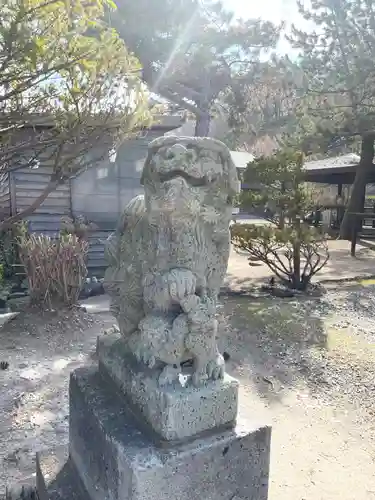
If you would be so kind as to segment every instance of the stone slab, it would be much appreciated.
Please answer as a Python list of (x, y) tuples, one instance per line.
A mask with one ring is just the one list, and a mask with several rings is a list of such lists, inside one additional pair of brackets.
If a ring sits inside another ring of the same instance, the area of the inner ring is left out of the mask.
[[(197, 388), (190, 385), (183, 387), (179, 384), (160, 388), (157, 383), (158, 372), (138, 363), (133, 356), (127, 353), (123, 340), (118, 334), (114, 334), (98, 338), (97, 351), (100, 371), (104, 376), (108, 375), (125, 395), (135, 414), (147, 422), (148, 426), (164, 441), (179, 441), (195, 437), (203, 433), (219, 429), (234, 427), (236, 420), (238, 408), (238, 381), (226, 374), (223, 380), (208, 382), (201, 387)], [(189, 382), (189, 374), (184, 382)]]
[(15, 318), (16, 318), (19, 313), (20, 312), (8, 312), (0, 314), (0, 328), (2, 327), (8, 323)]
[(21, 480), (17, 483), (10, 486), (8, 484), (7, 486), (1, 485), (0, 496), (0, 500), (38, 500), (36, 492), (35, 477), (35, 473), (33, 476), (29, 476)]
[(96, 368), (81, 368), (72, 373), (70, 384), (70, 439), (69, 448), (70, 456), (91, 500), (230, 500), (235, 498), (239, 500), (267, 500), (269, 463), (271, 429), (266, 426), (237, 425), (235, 429), (168, 448), (159, 448), (143, 434), (128, 415), (122, 398), (108, 390)]

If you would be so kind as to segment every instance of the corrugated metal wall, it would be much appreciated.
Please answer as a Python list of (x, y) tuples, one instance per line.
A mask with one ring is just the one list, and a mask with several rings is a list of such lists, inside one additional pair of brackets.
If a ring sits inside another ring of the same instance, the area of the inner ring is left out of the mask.
[[(51, 192), (45, 201), (35, 210), (33, 214), (27, 217), (29, 224), (30, 231), (35, 232), (42, 232), (51, 236), (55, 234), (60, 230), (61, 218), (62, 216), (70, 213), (70, 188), (68, 184), (58, 187), (55, 191)], [(50, 180), (51, 172), (51, 168), (47, 166), (41, 166), (37, 169), (31, 169), (29, 168), (17, 170), (11, 173), (11, 182), (14, 183), (14, 201), (12, 209), (15, 214), (29, 207), (43, 192)]]
[[(148, 142), (164, 133), (159, 130), (147, 132), (145, 136), (125, 143), (119, 149), (115, 165), (109, 165), (109, 176), (102, 178), (98, 175), (98, 171), (106, 162), (99, 166), (88, 170), (73, 180), (68, 184), (60, 186), (48, 196), (38, 209), (31, 215), (27, 217), (30, 231), (54, 236), (60, 231), (62, 215), (85, 215), (89, 221), (94, 223), (97, 228), (90, 233), (89, 240), (90, 245), (89, 249), (88, 266), (90, 275), (102, 276), (106, 266), (104, 259), (104, 247), (106, 239), (114, 230), (120, 215), (127, 203), (136, 195), (143, 192), (140, 179), (144, 161), (147, 155)], [(33, 201), (40, 196), (50, 180), (51, 167), (43, 163), (36, 169), (27, 168), (15, 170), (11, 173), (8, 185), (8, 192), (4, 196), (4, 201), (10, 200), (11, 209), (13, 214), (28, 208)], [(0, 202), (2, 185), (5, 193), (6, 183), (1, 184), (0, 178)]]
[(4, 220), (10, 215), (11, 211), (11, 199), (10, 192), (9, 173), (2, 173), (0, 176), (0, 220)]
[[(127, 141), (118, 150), (115, 164), (105, 162), (97, 168), (89, 169), (78, 177), (72, 180), (72, 209), (74, 214), (85, 214), (92, 222), (117, 221), (127, 203), (135, 196), (143, 192), (140, 180), (149, 142), (156, 137), (160, 136), (160, 132), (149, 132), (145, 137)], [(103, 172), (106, 168), (108, 172)]]
[[(135, 196), (143, 192), (143, 188), (140, 183), (140, 179), (149, 142), (163, 134), (159, 131), (150, 131), (143, 137), (128, 141), (119, 148), (117, 155), (116, 164), (98, 166), (98, 168), (90, 169), (72, 181), (72, 210), (75, 215), (83, 214), (99, 228), (90, 234), (90, 244), (88, 264), (90, 275), (103, 276), (106, 265), (104, 258), (104, 249), (105, 241), (114, 230), (121, 214), (127, 203)], [(108, 174), (101, 178), (98, 174), (98, 170), (108, 167)]]
[(104, 248), (106, 240), (115, 229), (115, 223), (113, 224), (108, 224), (107, 228), (105, 225), (90, 233), (89, 240), (89, 246), (88, 267), (90, 275), (98, 277), (103, 277), (106, 266), (106, 263), (104, 257)]
[[(61, 230), (61, 219), (63, 215), (71, 215), (70, 184), (61, 186), (55, 191), (51, 193), (38, 209), (31, 215), (27, 217), (29, 225), (29, 230), (32, 232), (45, 234), (51, 237), (55, 236)], [(48, 167), (40, 167), (37, 169), (23, 169), (12, 173), (12, 181), (15, 187), (14, 191), (15, 195), (15, 207), (18, 212), (28, 207), (43, 191), (49, 182), (51, 171)], [(105, 241), (114, 229), (116, 222), (116, 217), (112, 215), (112, 223), (102, 224), (96, 224), (99, 228), (91, 232), (89, 238), (89, 251), (88, 262), (89, 274), (100, 276), (103, 274), (105, 268), (104, 253), (104, 245)]]

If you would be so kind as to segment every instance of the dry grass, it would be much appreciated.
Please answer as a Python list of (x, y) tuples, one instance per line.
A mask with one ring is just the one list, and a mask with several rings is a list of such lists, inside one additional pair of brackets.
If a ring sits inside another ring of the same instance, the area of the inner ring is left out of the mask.
[(19, 244), (21, 262), (25, 269), (29, 285), (29, 291), (31, 303), (51, 308), (55, 304), (71, 305), (77, 302), (87, 274), (86, 261), (88, 250), (88, 243), (72, 234), (61, 235), (55, 239), (42, 235), (31, 234), (20, 239)]

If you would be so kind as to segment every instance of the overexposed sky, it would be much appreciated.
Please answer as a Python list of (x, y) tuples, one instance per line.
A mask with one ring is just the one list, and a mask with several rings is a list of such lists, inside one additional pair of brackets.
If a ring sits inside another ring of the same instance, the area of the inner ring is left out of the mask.
[(263, 18), (278, 23), (282, 20), (289, 21), (299, 17), (295, 0), (223, 0), (223, 4), (230, 10), (234, 11), (237, 16), (245, 18)]
[[(308, 23), (299, 15), (297, 7), (296, 0), (222, 0), (225, 7), (235, 13), (236, 17), (249, 18), (260, 18), (278, 24), (283, 20), (286, 24), (286, 30), (293, 24), (297, 25), (300, 28), (304, 28), (308, 29)], [(290, 48), (288, 44), (285, 40), (281, 40), (278, 49), (281, 52), (290, 52)]]

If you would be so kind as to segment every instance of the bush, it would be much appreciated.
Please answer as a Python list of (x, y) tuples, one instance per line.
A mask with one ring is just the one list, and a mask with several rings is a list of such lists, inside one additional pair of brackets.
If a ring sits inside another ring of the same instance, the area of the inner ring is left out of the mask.
[(4, 277), (4, 268), (3, 264), (0, 264), (0, 308), (3, 309), (9, 296), (10, 291), (11, 287), (10, 287), (9, 283), (7, 283)]
[(305, 173), (303, 164), (304, 156), (302, 152), (287, 149), (278, 152), (270, 157), (261, 157), (249, 163), (244, 174), (245, 181), (251, 185), (258, 185), (257, 189), (252, 189), (242, 193), (241, 198), (241, 203), (244, 208), (263, 206), (267, 209), (265, 215), (273, 224), (271, 226), (235, 225), (231, 227), (232, 242), (235, 247), (248, 252), (250, 257), (256, 258), (267, 265), (283, 284), (293, 289), (305, 290), (311, 281), (312, 277), (327, 263), (329, 257), (326, 239), (317, 229), (307, 226), (303, 221), (308, 213), (315, 208), (318, 202), (316, 194), (304, 181)]
[(88, 242), (71, 234), (61, 234), (58, 238), (54, 239), (44, 235), (31, 234), (19, 238), (20, 259), (25, 269), (28, 280), (31, 303), (42, 306), (46, 305), (50, 307), (58, 305), (70, 306), (76, 303), (85, 280), (87, 274), (86, 261), (88, 250)]
[(286, 227), (282, 229), (274, 227), (239, 224), (234, 224), (231, 228), (231, 239), (235, 248), (248, 252), (250, 258), (255, 258), (267, 265), (286, 287), (298, 290), (305, 290), (311, 281), (312, 277), (324, 267), (329, 258), (327, 242), (323, 235), (315, 229), (303, 224), (297, 227)]
[(88, 240), (89, 235), (90, 231), (98, 229), (96, 225), (88, 220), (84, 215), (79, 215), (75, 216), (65, 216), (61, 218), (61, 234), (72, 234), (76, 235), (80, 239)]
[(15, 223), (11, 228), (0, 231), (0, 263), (2, 267), (2, 276), (4, 280), (14, 279), (17, 275), (17, 268), (19, 264), (18, 246), (17, 241), (27, 233), (27, 225), (23, 222)]

